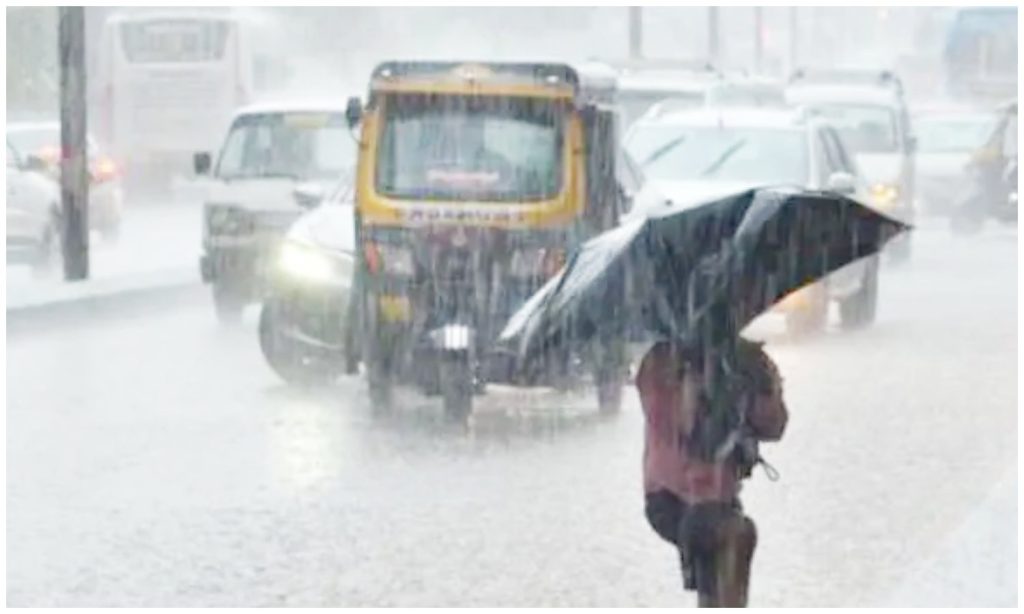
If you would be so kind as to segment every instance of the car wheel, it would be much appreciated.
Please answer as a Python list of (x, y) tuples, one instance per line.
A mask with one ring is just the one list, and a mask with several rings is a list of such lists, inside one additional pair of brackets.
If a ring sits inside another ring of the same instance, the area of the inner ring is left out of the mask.
[(950, 218), (950, 228), (953, 233), (959, 235), (970, 235), (975, 234), (981, 230), (984, 224), (985, 218), (982, 204), (977, 198), (969, 199), (955, 207)]
[(227, 325), (239, 323), (243, 311), (247, 301), (243, 294), (228, 284), (215, 282), (212, 286), (213, 297), (217, 318), (220, 323)]
[(872, 259), (866, 268), (861, 288), (853, 295), (839, 302), (840, 320), (842, 328), (851, 329), (863, 327), (872, 323), (876, 318), (879, 277), (877, 259)]
[(62, 261), (61, 241), (60, 240), (59, 227), (54, 221), (46, 230), (41, 240), (36, 256), (33, 261), (31, 267), (33, 277), (40, 279), (48, 277), (52, 274), (55, 268), (59, 267)]
[(452, 421), (466, 421), (472, 412), (475, 376), (468, 352), (455, 352), (445, 357), (441, 366), (441, 389), (445, 416)]
[(804, 289), (807, 294), (807, 303), (792, 309), (786, 312), (786, 321), (787, 331), (793, 336), (803, 336), (821, 332), (825, 327), (827, 322), (829, 301), (827, 287), (824, 283), (816, 283)]
[(104, 243), (114, 245), (112, 244), (117, 244), (120, 238), (120, 224), (112, 224), (100, 230), (100, 236)]
[(337, 379), (343, 369), (343, 365), (338, 361), (334, 361), (310, 348), (303, 347), (301, 343), (288, 338), (280, 332), (279, 313), (273, 304), (267, 303), (261, 309), (259, 324), (259, 341), (261, 350), (270, 367), (288, 384), (298, 386), (330, 385)]

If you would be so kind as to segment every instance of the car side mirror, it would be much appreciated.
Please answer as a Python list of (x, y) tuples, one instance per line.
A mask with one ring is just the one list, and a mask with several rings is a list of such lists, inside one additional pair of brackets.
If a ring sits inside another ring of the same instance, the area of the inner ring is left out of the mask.
[(357, 97), (350, 97), (348, 100), (345, 113), (346, 118), (349, 128), (353, 128), (358, 125), (361, 119), (363, 110), (360, 99)]
[(827, 182), (826, 189), (829, 191), (844, 195), (853, 195), (856, 191), (856, 182), (854, 176), (849, 173), (843, 172), (835, 172), (830, 175)]
[(298, 206), (305, 209), (311, 209), (317, 207), (322, 201), (324, 197), (324, 191), (318, 184), (300, 184), (293, 189), (293, 198)]
[(209, 174), (211, 166), (211, 155), (207, 152), (194, 153), (193, 160), (193, 166), (196, 175), (205, 175)]

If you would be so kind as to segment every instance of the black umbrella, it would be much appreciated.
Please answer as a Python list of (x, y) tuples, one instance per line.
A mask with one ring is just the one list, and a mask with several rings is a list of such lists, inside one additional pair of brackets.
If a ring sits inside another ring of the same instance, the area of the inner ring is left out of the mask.
[(697, 206), (668, 208), (649, 217), (628, 222), (585, 243), (561, 272), (512, 315), (498, 342), (516, 353), (521, 370), (544, 362), (545, 355), (553, 349), (582, 349), (596, 337), (627, 330), (649, 339), (667, 339), (692, 347), (714, 348), (729, 345), (741, 328), (788, 294), (852, 262), (879, 252), (886, 241), (909, 227), (838, 194), (779, 188), (758, 188)]

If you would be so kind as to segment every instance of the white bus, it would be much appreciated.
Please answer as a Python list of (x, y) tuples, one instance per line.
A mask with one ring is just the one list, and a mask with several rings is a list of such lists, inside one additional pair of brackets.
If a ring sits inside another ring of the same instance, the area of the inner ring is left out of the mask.
[(253, 102), (260, 93), (279, 88), (285, 74), (283, 38), (268, 19), (260, 19), (258, 12), (196, 10), (140, 11), (112, 14), (104, 24), (94, 84), (97, 108), (95, 133), (126, 169), (126, 179), (133, 184), (156, 182), (163, 185), (175, 172), (186, 172), (193, 152), (215, 150), (236, 107)]

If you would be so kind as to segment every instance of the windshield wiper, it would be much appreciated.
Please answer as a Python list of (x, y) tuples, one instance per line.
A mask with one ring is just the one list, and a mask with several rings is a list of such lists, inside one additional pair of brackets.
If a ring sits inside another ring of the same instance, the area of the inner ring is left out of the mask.
[(646, 167), (663, 156), (676, 148), (687, 140), (687, 136), (684, 135), (671, 140), (657, 149), (644, 159), (644, 160), (641, 164), (642, 167)]
[(747, 139), (741, 139), (730, 146), (703, 171), (697, 176), (702, 177), (706, 177), (711, 175), (718, 171), (734, 154), (747, 144)]

